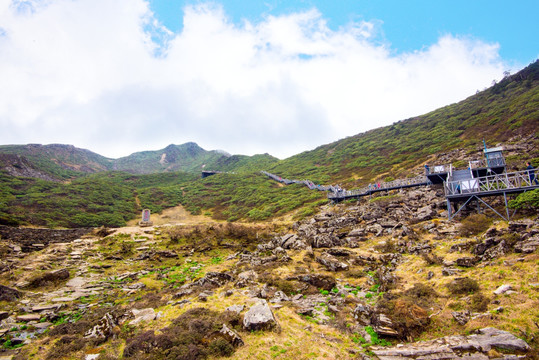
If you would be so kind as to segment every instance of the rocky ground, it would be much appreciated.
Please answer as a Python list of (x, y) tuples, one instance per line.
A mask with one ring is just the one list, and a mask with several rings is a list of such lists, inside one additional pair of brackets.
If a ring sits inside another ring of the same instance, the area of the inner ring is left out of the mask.
[(463, 213), (469, 217), (460, 223), (444, 220), (445, 201), (436, 187), (404, 191), (351, 203), (328, 206), (316, 216), (290, 225), (213, 223), (104, 230), (56, 241), (41, 242), (42, 246), (26, 246), (27, 240), (3, 234), (0, 243), (0, 359), (195, 359), (228, 357), (235, 359), (535, 359), (539, 350), (539, 222), (537, 214), (509, 222), (489, 220), (486, 216)]

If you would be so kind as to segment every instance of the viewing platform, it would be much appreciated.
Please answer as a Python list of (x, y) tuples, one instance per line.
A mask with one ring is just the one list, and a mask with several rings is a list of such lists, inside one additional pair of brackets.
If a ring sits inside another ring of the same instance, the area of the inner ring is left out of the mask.
[[(448, 216), (450, 220), (462, 210), (470, 201), (474, 199), (482, 203), (492, 210), (502, 218), (508, 220), (510, 218), (507, 200), (507, 195), (521, 193), (539, 188), (539, 185), (532, 181), (529, 170), (508, 173), (492, 174), (494, 175), (445, 182), (444, 187), (445, 195), (447, 200)], [(503, 196), (505, 202), (506, 216), (502, 215), (485, 202), (482, 197)], [(457, 203), (464, 202), (456, 212), (452, 213), (451, 203)]]

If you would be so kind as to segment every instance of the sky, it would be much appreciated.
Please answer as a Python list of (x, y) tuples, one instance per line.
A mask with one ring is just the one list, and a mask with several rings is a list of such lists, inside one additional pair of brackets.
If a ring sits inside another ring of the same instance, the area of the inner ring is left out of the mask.
[(168, 145), (194, 141), (207, 150), (222, 150), (234, 154), (267, 153), (284, 158), (339, 139), (425, 113), (462, 100), (490, 86), (507, 71), (514, 73), (536, 60), (539, 54), (539, 1), (463, 0), (354, 0), (324, 1), (312, 0), (222, 1), (164, 0), (0, 0), (0, 144), (53, 143), (71, 144), (115, 159), (138, 151), (162, 149)]

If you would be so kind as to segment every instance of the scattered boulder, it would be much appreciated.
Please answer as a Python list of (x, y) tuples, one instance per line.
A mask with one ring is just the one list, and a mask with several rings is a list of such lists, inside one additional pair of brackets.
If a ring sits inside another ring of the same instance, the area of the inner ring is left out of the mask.
[(452, 315), (455, 320), (458, 324), (462, 326), (466, 324), (470, 319), (470, 312), (466, 310), (465, 311), (461, 311), (459, 312), (455, 311), (451, 312)]
[(190, 288), (189, 285), (191, 284), (185, 284), (187, 285), (183, 285), (180, 290), (173, 295), (173, 298), (179, 298), (193, 294), (195, 292), (194, 289)]
[(246, 307), (243, 305), (233, 305), (228, 307), (227, 306), (226, 311), (228, 311), (239, 315), (244, 309)]
[(434, 211), (431, 205), (427, 205), (418, 209), (415, 216), (416, 221), (420, 222), (432, 219), (436, 214), (436, 213), (435, 209)]
[(463, 257), (457, 259), (456, 262), (457, 265), (463, 267), (472, 267), (476, 265), (478, 260), (477, 258), (473, 257)]
[(495, 295), (499, 295), (507, 292), (512, 290), (513, 288), (512, 286), (508, 284), (504, 284), (504, 285), (499, 286), (494, 292)]
[(142, 322), (147, 322), (155, 320), (156, 316), (156, 314), (153, 308), (147, 308), (145, 309), (140, 309), (142, 310), (135, 309), (131, 310), (132, 313), (134, 317), (135, 318), (128, 323), (131, 325), (136, 325)]
[(254, 271), (253, 270), (250, 270), (242, 272), (237, 276), (238, 280), (234, 285), (237, 288), (242, 288), (254, 282), (258, 278), (258, 274)]
[(203, 291), (198, 295), (198, 299), (203, 302), (206, 302), (210, 296), (214, 295), (215, 294), (211, 291)]
[(272, 303), (277, 303), (285, 301), (290, 301), (290, 298), (282, 291), (277, 291), (274, 295), (274, 297), (269, 301)]
[(192, 286), (199, 286), (209, 288), (217, 288), (223, 286), (228, 282), (233, 280), (232, 276), (226, 272), (208, 272), (204, 277), (190, 284)]
[(399, 336), (399, 332), (395, 329), (394, 330), (394, 325), (391, 319), (386, 315), (382, 313), (375, 315), (374, 324), (375, 324), (374, 329), (378, 334), (385, 336), (397, 337)]
[(307, 246), (305, 242), (299, 239), (298, 235), (294, 234), (289, 234), (282, 238), (281, 239), (280, 247), (284, 249), (303, 249)]
[(371, 323), (371, 319), (373, 312), (373, 311), (372, 307), (366, 304), (362, 303), (361, 303), (356, 306), (356, 307), (353, 312), (354, 317), (360, 324), (365, 325), (370, 325)]
[(303, 282), (311, 285), (319, 289), (329, 291), (333, 289), (336, 285), (336, 281), (332, 276), (320, 274), (305, 274), (307, 275), (302, 275), (290, 277), (287, 278), (287, 280), (295, 280)]
[(339, 246), (342, 244), (341, 243), (340, 239), (333, 234), (329, 233), (321, 233), (323, 234), (318, 234), (314, 236), (311, 240), (310, 245), (314, 248), (331, 248), (335, 246)]
[(515, 252), (524, 253), (531, 253), (535, 252), (538, 247), (539, 249), (539, 235), (534, 235), (536, 236), (531, 237), (528, 239), (518, 242), (514, 247)]
[(442, 275), (445, 276), (451, 276), (459, 274), (462, 270), (454, 268), (453, 268), (446, 267), (442, 268)]
[(37, 314), (27, 314), (25, 315), (20, 315), (16, 317), (16, 320), (19, 321), (27, 322), (32, 321), (38, 321), (41, 319), (41, 315)]
[(107, 313), (101, 318), (97, 324), (86, 332), (84, 336), (87, 338), (108, 338), (113, 336), (119, 331), (115, 328), (118, 326), (117, 318), (110, 313)]
[(338, 259), (331, 255), (327, 254), (322, 254), (321, 256), (316, 258), (317, 262), (323, 265), (330, 271), (336, 272), (337, 271), (344, 271), (348, 270), (349, 266), (349, 265), (345, 263), (338, 260)]
[(270, 308), (265, 300), (261, 299), (257, 303), (249, 309), (245, 315), (243, 321), (243, 328), (249, 331), (264, 330), (280, 330), (280, 327), (275, 318)]
[(176, 252), (167, 250), (161, 250), (163, 251), (158, 251), (155, 253), (161, 257), (168, 258), (177, 258), (178, 256), (178, 254)]
[(20, 298), (21, 294), (18, 290), (10, 288), (6, 286), (0, 285), (0, 301), (4, 301), (11, 302), (15, 301), (19, 298)]
[(225, 324), (224, 323), (222, 328), (219, 332), (225, 339), (227, 341), (235, 347), (243, 346), (244, 342), (237, 332), (231, 329)]

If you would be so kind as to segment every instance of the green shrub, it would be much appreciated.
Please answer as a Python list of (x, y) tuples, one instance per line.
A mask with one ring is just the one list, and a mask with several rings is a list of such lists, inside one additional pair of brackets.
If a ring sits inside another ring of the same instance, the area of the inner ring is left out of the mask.
[(222, 338), (217, 338), (217, 339), (211, 342), (210, 343), (208, 347), (211, 354), (218, 356), (229, 356), (233, 354), (234, 352), (234, 348), (229, 342)]
[(534, 190), (530, 191), (519, 194), (516, 199), (512, 200), (508, 203), (509, 207), (515, 209), (526, 209), (530, 210), (539, 209), (539, 188)]
[(458, 278), (453, 280), (453, 281), (446, 285), (451, 294), (455, 295), (459, 295), (468, 294), (474, 293), (481, 288), (476, 280), (466, 277), (464, 278)]
[(475, 293), (471, 296), (471, 308), (473, 311), (480, 312), (485, 312), (487, 309), (490, 302), (490, 299), (479, 292)]
[(485, 231), (490, 227), (493, 220), (482, 214), (472, 214), (461, 222), (461, 226), (459, 230), (461, 236), (472, 236), (477, 235)]

